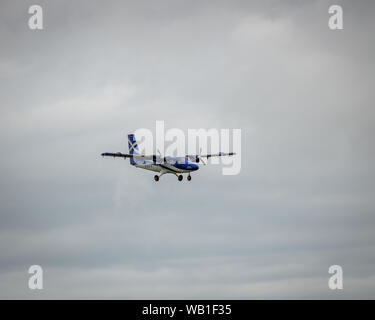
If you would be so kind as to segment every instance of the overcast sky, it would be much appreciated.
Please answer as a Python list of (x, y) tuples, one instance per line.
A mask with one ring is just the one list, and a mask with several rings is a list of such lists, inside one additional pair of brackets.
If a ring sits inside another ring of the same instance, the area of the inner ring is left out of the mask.
[[(280, 298), (375, 298), (375, 154), (374, 145), (375, 3), (371, 1), (205, 1), (20, 1), (2, 0), (0, 4), (0, 286), (0, 298), (72, 298), (158, 299), (203, 298), (275, 299)], [(155, 120), (164, 120), (167, 128), (240, 128), (242, 132), (242, 170), (238, 176), (223, 176), (219, 165), (202, 166), (190, 182), (178, 182), (175, 176), (165, 175), (156, 183), (151, 172), (131, 167), (128, 161), (100, 158), (102, 152), (127, 152), (126, 134), (139, 128), (155, 129)], [(44, 31), (33, 31), (28, 28), (28, 7), (36, 2), (44, 9)], [(341, 3), (344, 11), (344, 30), (331, 31), (328, 27), (328, 6)], [(344, 290), (334, 292), (328, 288), (328, 267), (335, 264), (342, 266), (344, 273)], [(44, 271), (44, 289), (31, 291), (27, 286), (29, 265), (40, 264)]]

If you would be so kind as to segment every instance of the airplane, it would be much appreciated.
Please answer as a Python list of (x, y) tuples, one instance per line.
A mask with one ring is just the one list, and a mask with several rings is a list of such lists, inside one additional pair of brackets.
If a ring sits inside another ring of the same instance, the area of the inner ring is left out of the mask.
[(167, 173), (176, 175), (179, 181), (183, 181), (183, 177), (182, 173), (188, 173), (187, 180), (191, 182), (191, 177), (190, 173), (198, 170), (199, 166), (195, 163), (203, 162), (201, 163), (206, 164), (202, 158), (207, 158), (219, 156), (231, 156), (236, 154), (234, 153), (225, 153), (219, 152), (218, 154), (196, 155), (187, 155), (184, 157), (172, 157), (168, 156), (164, 157), (155, 155), (140, 155), (138, 147), (134, 134), (128, 134), (128, 142), (129, 154), (124, 154), (120, 152), (114, 153), (105, 152), (100, 155), (106, 158), (106, 156), (111, 157), (129, 158), (132, 166), (160, 173), (161, 174), (153, 176), (155, 181), (159, 181), (160, 177)]

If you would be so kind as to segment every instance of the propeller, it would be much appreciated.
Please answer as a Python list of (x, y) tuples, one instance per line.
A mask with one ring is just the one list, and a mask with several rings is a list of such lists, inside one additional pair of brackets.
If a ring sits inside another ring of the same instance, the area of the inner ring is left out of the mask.
[(201, 158), (202, 149), (201, 147), (199, 153), (198, 157), (200, 161), (203, 161), (201, 162), (205, 165), (208, 164), (204, 161), (203, 160), (202, 156)]
[(163, 157), (159, 149), (156, 151), (159, 153), (160, 159), (161, 162), (164, 163), (166, 162), (166, 157)]

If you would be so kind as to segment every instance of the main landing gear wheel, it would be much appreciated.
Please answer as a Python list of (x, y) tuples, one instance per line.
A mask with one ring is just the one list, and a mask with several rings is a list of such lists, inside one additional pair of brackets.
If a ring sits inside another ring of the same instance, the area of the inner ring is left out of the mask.
[(159, 181), (159, 176), (157, 175), (155, 175), (154, 178), (155, 181)]
[(182, 181), (183, 180), (183, 176), (181, 175), (179, 175), (178, 178), (179, 181)]
[(190, 173), (187, 177), (187, 180), (190, 181), (191, 181), (191, 177)]

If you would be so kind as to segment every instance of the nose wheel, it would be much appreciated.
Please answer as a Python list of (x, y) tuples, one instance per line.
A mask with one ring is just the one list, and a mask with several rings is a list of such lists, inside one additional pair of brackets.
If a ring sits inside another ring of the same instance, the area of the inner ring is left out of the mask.
[(190, 181), (191, 181), (191, 178), (192, 180), (190, 173), (187, 177), (187, 180)]

